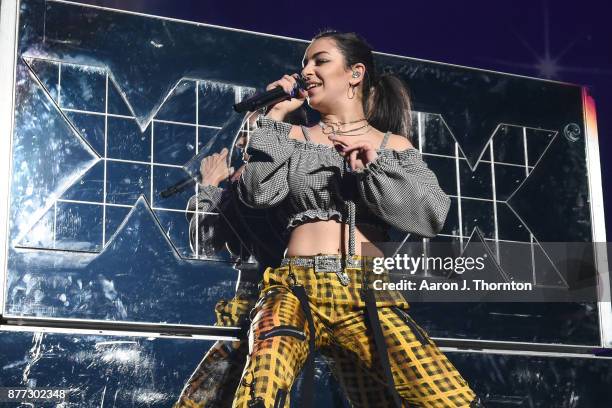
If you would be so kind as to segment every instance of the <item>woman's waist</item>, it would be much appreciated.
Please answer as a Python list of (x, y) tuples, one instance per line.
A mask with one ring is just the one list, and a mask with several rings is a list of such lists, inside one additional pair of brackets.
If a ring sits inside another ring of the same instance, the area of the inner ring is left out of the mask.
[[(329, 220), (325, 221), (311, 221), (300, 225), (292, 230), (288, 241), (286, 255), (289, 256), (312, 256), (322, 254), (344, 255), (348, 253), (349, 237), (349, 226), (336, 220)], [(355, 254), (367, 256), (382, 256), (382, 252), (372, 243), (383, 242), (387, 240), (387, 234), (385, 230), (379, 226), (374, 226), (367, 224), (356, 224), (355, 235)]]
[(274, 276), (283, 281), (287, 279), (289, 284), (298, 283), (307, 285), (312, 284), (316, 281), (334, 281), (339, 286), (345, 286), (360, 287), (378, 276), (372, 275), (377, 257), (358, 255), (349, 256), (337, 254), (319, 254), (310, 256), (287, 256), (283, 258), (278, 268), (270, 268), (264, 273), (264, 277), (270, 278)]
[[(365, 306), (365, 291), (372, 288), (375, 281), (382, 283), (389, 282), (389, 275), (374, 273), (376, 257), (355, 255), (351, 257), (334, 254), (322, 254), (311, 256), (288, 256), (283, 259), (280, 266), (276, 268), (269, 268), (264, 272), (261, 295), (265, 296), (268, 291), (281, 290), (278, 286), (288, 289), (296, 285), (303, 286), (307, 294), (314, 305), (329, 304), (341, 304), (361, 307)], [(374, 297), (377, 306), (403, 305), (409, 307), (399, 290), (374, 290)]]
[(371, 270), (377, 257), (373, 256), (357, 255), (350, 256), (339, 254), (320, 254), (314, 255), (287, 255), (281, 260), (280, 267), (291, 266), (297, 266), (307, 268), (312, 268), (316, 272), (334, 272), (346, 269), (356, 269)]

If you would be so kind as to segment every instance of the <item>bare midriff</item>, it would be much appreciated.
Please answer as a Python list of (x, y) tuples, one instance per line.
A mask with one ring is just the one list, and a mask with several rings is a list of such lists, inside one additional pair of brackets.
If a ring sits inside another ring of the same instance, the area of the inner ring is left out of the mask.
[[(315, 221), (302, 224), (295, 228), (291, 233), (285, 256), (310, 256), (324, 254), (339, 254), (344, 255), (348, 254), (349, 226), (341, 223), (335, 220), (328, 220), (324, 221)], [(386, 234), (382, 229), (365, 224), (361, 225), (357, 224), (355, 231), (355, 255), (382, 256), (382, 252), (370, 245), (368, 245), (362, 248), (362, 244), (366, 243), (387, 241)], [(363, 248), (368, 248), (364, 253)]]

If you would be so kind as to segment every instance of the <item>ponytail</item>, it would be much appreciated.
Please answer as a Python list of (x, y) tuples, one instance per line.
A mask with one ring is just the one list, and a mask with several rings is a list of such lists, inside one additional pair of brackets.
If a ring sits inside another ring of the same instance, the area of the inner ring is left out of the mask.
[(334, 40), (338, 48), (344, 57), (347, 68), (357, 63), (362, 63), (366, 67), (362, 88), (363, 106), (366, 118), (372, 126), (382, 131), (389, 131), (410, 138), (411, 126), (411, 105), (408, 90), (400, 78), (391, 74), (385, 74), (377, 76), (371, 47), (362, 37), (355, 33), (343, 33), (332, 30), (327, 30), (316, 35), (312, 41), (321, 38), (330, 38)]
[(408, 89), (400, 78), (392, 74), (384, 74), (379, 77), (374, 86), (370, 91), (364, 107), (368, 121), (373, 127), (383, 131), (389, 131), (407, 137), (410, 141), (412, 124), (411, 121), (411, 104)]

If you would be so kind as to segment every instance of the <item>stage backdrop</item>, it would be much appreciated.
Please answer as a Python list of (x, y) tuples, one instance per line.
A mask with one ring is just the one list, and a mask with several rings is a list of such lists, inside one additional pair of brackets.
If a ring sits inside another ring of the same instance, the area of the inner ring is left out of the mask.
[[(26, 0), (3, 3), (3, 22), (16, 18), (15, 49), (2, 50), (14, 59), (13, 106), (2, 159), (10, 163), (8, 207), (5, 263), (2, 277), (1, 386), (25, 385), (80, 389), (76, 406), (169, 406), (213, 340), (238, 335), (238, 329), (213, 327), (215, 302), (232, 297), (239, 272), (232, 252), (189, 244), (186, 201), (198, 191), (196, 186), (164, 199), (159, 192), (196, 172), (200, 158), (224, 147), (232, 149), (240, 125), (240, 118), (232, 114), (232, 104), (286, 73), (298, 72), (308, 42), (55, 1)], [(379, 71), (397, 73), (409, 86), (414, 107), (412, 140), (453, 202), (442, 234), (431, 240), (394, 233), (396, 240), (417, 243), (426, 251), (432, 242), (452, 242), (459, 251), (472, 243), (484, 243), (501, 272), (490, 280), (529, 282), (552, 291), (572, 288), (579, 279), (558, 265), (546, 242), (594, 242), (604, 223), (593, 208), (601, 199), (601, 188), (593, 171), (594, 122), (586, 121), (594, 108), (586, 92), (578, 86), (377, 53), (376, 61)], [(590, 360), (606, 342), (610, 305), (591, 301), (555, 303), (413, 303), (412, 315), (429, 333), (451, 349), (449, 355), (489, 406), (604, 406), (610, 395), (610, 359)], [(318, 394), (321, 406), (342, 406), (346, 404), (335, 390)], [(515, 257), (516, 247), (526, 252), (521, 268), (505, 268)], [(318, 382), (331, 381), (321, 361)], [(224, 214), (194, 212), (192, 216), (214, 218)], [(603, 286), (609, 289), (607, 277), (599, 276)], [(497, 349), (496, 353), (483, 353), (479, 348)], [(598, 264), (593, 251), (586, 260)], [(132, 334), (121, 336), (117, 331), (130, 329)]]

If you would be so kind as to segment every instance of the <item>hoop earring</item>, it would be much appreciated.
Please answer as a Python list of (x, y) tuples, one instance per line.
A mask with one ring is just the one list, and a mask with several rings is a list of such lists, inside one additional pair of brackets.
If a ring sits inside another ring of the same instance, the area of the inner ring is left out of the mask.
[[(348, 99), (354, 99), (355, 95), (355, 86), (349, 85), (349, 87), (347, 91), (347, 95)], [(352, 96), (351, 93), (351, 89), (352, 91)]]

